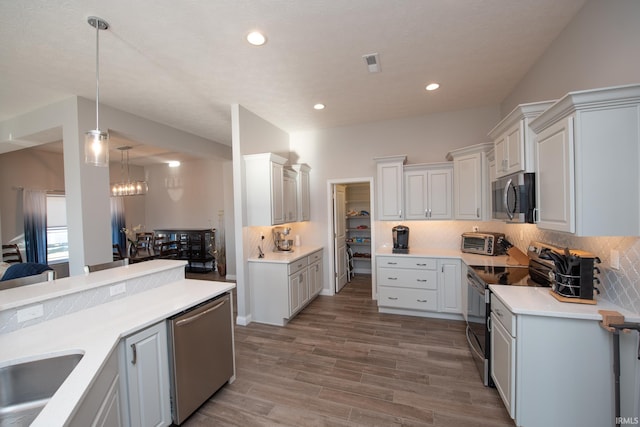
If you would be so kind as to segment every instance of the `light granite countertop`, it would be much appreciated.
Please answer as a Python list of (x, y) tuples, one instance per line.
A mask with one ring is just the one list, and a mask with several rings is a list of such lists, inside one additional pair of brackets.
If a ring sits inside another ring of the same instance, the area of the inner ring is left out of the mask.
[(292, 251), (283, 252), (265, 251), (264, 254), (264, 258), (260, 258), (256, 256), (248, 258), (248, 262), (278, 263), (291, 263), (296, 261), (315, 252), (323, 249), (322, 247), (316, 246), (301, 246), (297, 247), (294, 247)]

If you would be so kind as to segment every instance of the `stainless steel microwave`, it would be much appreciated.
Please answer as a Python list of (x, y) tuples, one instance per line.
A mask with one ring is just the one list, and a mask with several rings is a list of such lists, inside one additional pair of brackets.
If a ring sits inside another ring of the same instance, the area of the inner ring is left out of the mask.
[(499, 178), (492, 183), (492, 218), (495, 219), (513, 223), (534, 223), (534, 211), (536, 206), (535, 195), (535, 173), (518, 173)]

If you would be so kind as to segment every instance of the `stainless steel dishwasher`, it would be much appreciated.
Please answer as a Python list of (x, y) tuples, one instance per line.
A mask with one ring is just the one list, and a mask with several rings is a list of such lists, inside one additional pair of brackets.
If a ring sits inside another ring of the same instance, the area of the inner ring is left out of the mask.
[(230, 379), (234, 373), (233, 337), (230, 294), (224, 294), (176, 315), (168, 319), (170, 345), (171, 383), (171, 405), (173, 422), (179, 425)]

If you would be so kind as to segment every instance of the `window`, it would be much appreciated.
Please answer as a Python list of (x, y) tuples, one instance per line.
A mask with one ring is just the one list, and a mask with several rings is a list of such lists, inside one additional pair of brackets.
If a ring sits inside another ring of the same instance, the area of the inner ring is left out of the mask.
[(67, 216), (66, 213), (66, 197), (63, 195), (49, 194), (46, 197), (47, 203), (46, 207), (47, 221), (47, 263), (53, 263), (67, 261), (69, 257), (68, 246)]

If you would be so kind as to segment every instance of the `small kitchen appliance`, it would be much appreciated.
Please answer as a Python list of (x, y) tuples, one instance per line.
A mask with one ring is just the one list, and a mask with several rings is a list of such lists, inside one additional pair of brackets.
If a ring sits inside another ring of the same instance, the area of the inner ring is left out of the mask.
[(503, 253), (502, 247), (497, 243), (506, 236), (502, 233), (484, 232), (466, 232), (462, 234), (461, 245), (461, 252), (495, 256), (493, 255), (499, 255)]
[(408, 244), (409, 240), (409, 228), (403, 225), (399, 225), (392, 228), (393, 240), (393, 248), (392, 253), (403, 253), (405, 254), (409, 252), (409, 248)]
[(288, 238), (291, 231), (291, 227), (274, 227), (272, 230), (273, 237), (275, 249), (273, 250), (276, 252), (287, 252), (292, 251), (293, 247), (294, 240)]

